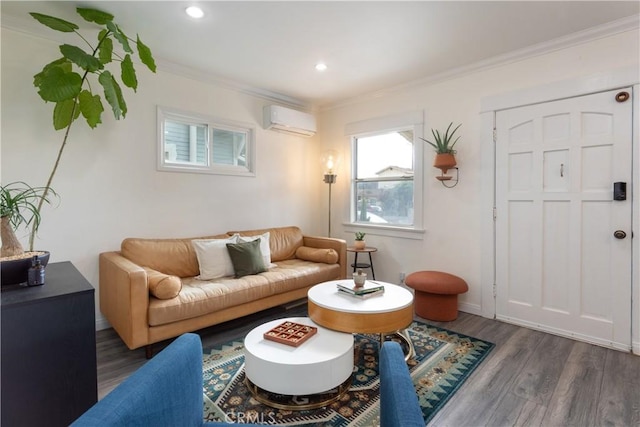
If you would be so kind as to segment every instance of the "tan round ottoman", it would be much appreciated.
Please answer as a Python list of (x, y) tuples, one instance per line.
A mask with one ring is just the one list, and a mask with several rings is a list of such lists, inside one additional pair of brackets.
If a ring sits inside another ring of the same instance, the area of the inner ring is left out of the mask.
[(418, 271), (408, 275), (405, 280), (405, 284), (415, 290), (414, 301), (415, 312), (419, 316), (430, 320), (441, 321), (447, 321), (456, 320), (458, 313), (458, 294), (464, 293), (468, 291), (468, 285), (464, 280), (454, 275), (448, 273), (436, 271)]

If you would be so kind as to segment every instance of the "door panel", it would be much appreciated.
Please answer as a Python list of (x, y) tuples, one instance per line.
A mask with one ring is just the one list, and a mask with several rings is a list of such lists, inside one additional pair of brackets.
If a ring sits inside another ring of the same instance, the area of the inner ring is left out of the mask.
[[(615, 101), (616, 91), (607, 92), (501, 111), (496, 116), (497, 139), (496, 156), (496, 315), (500, 319), (616, 348), (629, 349), (631, 342), (631, 200), (613, 202), (613, 183), (617, 181), (627, 182), (631, 187), (631, 160), (632, 102), (619, 103)], [(627, 239), (616, 239), (613, 234), (616, 229), (626, 231)]]
[[(542, 251), (543, 255), (542, 288), (542, 308), (546, 310), (554, 310), (568, 315), (570, 311), (570, 291), (569, 287), (570, 279), (570, 244), (568, 233), (557, 233), (554, 228), (565, 230), (569, 228), (571, 223), (570, 204), (566, 201), (551, 201), (544, 203), (543, 212), (544, 230)], [(551, 223), (555, 223), (555, 227), (548, 226)]]

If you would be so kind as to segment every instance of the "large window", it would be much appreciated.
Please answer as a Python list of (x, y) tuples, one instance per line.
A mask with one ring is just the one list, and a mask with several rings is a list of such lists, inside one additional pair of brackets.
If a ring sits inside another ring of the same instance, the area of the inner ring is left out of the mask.
[(251, 125), (214, 118), (162, 108), (158, 108), (159, 145), (158, 160), (158, 166), (159, 170), (254, 176), (255, 172), (254, 164), (255, 148), (254, 136), (255, 130)]
[(414, 191), (413, 130), (399, 130), (369, 136), (355, 137), (355, 153), (356, 163), (354, 185), (354, 223), (371, 223), (390, 224), (402, 226), (414, 226)]
[[(352, 131), (352, 167), (351, 214), (350, 223), (359, 227), (386, 229), (422, 229), (422, 147), (420, 138), (422, 130), (422, 115), (416, 113), (396, 117), (371, 120), (350, 125), (347, 129)], [(385, 130), (374, 130), (379, 127)]]

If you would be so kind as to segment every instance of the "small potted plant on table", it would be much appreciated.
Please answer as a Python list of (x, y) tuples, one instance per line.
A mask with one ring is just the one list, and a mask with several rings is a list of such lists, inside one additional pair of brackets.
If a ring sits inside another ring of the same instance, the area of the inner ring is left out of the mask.
[(366, 234), (367, 233), (361, 232), (355, 232), (355, 238), (354, 245), (355, 249), (360, 250), (365, 249), (366, 245), (365, 239), (364, 238)]

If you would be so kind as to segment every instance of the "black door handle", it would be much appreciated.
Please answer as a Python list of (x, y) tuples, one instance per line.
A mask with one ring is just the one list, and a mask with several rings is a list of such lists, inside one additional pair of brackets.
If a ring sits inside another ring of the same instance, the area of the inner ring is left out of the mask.
[(626, 238), (627, 233), (621, 230), (616, 230), (613, 234), (615, 238), (620, 239), (622, 239)]

